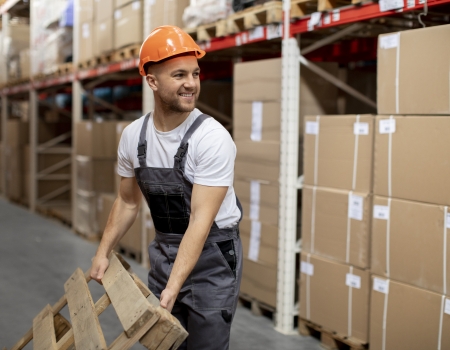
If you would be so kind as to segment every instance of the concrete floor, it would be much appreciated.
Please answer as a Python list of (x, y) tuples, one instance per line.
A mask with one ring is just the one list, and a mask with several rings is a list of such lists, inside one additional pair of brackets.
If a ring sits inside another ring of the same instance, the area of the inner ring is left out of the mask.
[[(89, 268), (91, 259), (96, 249), (96, 244), (86, 241), (72, 233), (67, 227), (55, 221), (31, 213), (25, 209), (12, 204), (0, 198), (0, 348), (11, 348), (26, 332), (32, 325), (32, 320), (46, 304), (53, 305), (64, 293), (64, 284), (76, 268), (80, 267), (84, 271)], [(256, 350), (265, 349), (288, 350), (317, 350), (321, 348), (317, 339), (295, 335), (286, 336), (275, 331), (271, 320), (262, 316), (254, 316), (247, 308), (239, 307), (231, 331), (231, 350)], [(111, 343), (122, 330), (121, 326), (112, 307), (110, 307), (99, 317), (107, 343)], [(105, 291), (95, 282), (88, 283), (95, 302)], [(146, 281), (147, 270), (129, 259), (133, 270), (142, 280)], [(61, 313), (69, 319), (67, 307)], [(138, 343), (131, 349), (144, 349)], [(32, 349), (31, 343), (24, 349)]]

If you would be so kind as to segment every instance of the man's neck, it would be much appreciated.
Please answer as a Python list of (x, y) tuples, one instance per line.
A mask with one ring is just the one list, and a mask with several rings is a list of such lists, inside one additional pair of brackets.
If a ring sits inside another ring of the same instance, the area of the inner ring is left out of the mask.
[(177, 112), (164, 110), (155, 106), (153, 117), (155, 128), (159, 131), (163, 132), (167, 132), (173, 130), (183, 123), (187, 119), (191, 112), (181, 112), (183, 113)]

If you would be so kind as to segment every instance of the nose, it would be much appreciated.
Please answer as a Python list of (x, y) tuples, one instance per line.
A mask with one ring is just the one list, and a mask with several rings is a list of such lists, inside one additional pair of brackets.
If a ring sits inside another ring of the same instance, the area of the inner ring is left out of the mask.
[(191, 74), (189, 74), (186, 79), (184, 83), (184, 87), (187, 89), (191, 89), (195, 88), (196, 84), (196, 78)]

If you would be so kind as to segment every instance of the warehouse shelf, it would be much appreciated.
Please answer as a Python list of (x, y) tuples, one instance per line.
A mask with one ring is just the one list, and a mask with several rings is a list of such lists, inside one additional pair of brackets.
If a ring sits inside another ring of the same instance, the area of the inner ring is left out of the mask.
[(22, 2), (25, 4), (27, 4), (29, 3), (22, 0), (6, 0), (0, 7), (0, 15), (2, 15), (10, 11), (17, 5)]

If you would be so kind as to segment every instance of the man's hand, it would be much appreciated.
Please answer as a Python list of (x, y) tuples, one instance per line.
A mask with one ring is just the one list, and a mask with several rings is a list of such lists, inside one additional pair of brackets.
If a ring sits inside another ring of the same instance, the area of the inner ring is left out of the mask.
[(163, 308), (167, 309), (170, 313), (172, 311), (174, 304), (176, 300), (177, 296), (178, 293), (175, 293), (169, 289), (164, 289), (161, 294), (160, 302), (160, 306)]
[(102, 284), (101, 278), (102, 279), (103, 277), (105, 272), (109, 265), (109, 261), (107, 257), (101, 257), (95, 256), (92, 260), (92, 264), (91, 268), (90, 277), (99, 283)]

